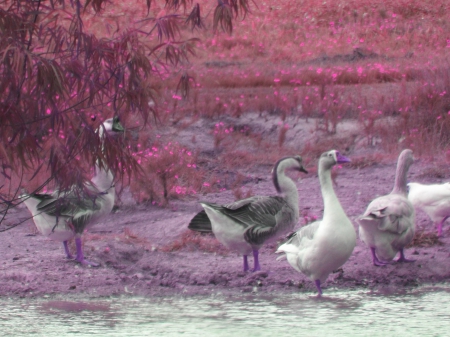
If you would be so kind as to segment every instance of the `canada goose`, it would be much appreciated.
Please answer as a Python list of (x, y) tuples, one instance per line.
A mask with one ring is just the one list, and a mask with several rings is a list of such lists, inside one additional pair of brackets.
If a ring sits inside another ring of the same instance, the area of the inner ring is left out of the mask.
[(331, 176), (331, 170), (334, 165), (349, 162), (349, 158), (342, 156), (337, 150), (332, 150), (322, 154), (319, 160), (319, 178), (324, 205), (324, 213), (322, 219), (303, 227), (289, 237), (288, 241), (283, 244), (277, 249), (276, 253), (285, 253), (289, 263), (293, 268), (309, 277), (315, 284), (317, 288), (319, 298), (322, 294), (321, 285), (332, 271), (337, 269), (347, 261), (351, 254), (356, 244), (356, 233), (354, 227), (342, 207), (334, 191)]
[(191, 222), (206, 223), (206, 228), (210, 224), (216, 238), (229, 249), (237, 251), (243, 255), (243, 271), (249, 270), (247, 256), (252, 252), (254, 259), (254, 272), (261, 269), (258, 257), (258, 251), (265, 242), (269, 242), (292, 230), (297, 223), (299, 218), (298, 192), (295, 182), (285, 174), (285, 170), (295, 170), (307, 173), (299, 156), (281, 158), (275, 165), (272, 174), (273, 182), (278, 194), (277, 196), (256, 196), (225, 205), (220, 205), (204, 202), (200, 202), (206, 213), (201, 212), (196, 215)]
[(415, 214), (413, 206), (407, 197), (407, 174), (410, 166), (413, 162), (413, 155), (411, 150), (407, 149), (402, 151), (398, 159), (394, 187), (390, 194), (376, 198), (369, 204), (366, 211), (359, 219), (359, 235), (361, 239), (371, 250), (373, 264), (376, 266), (383, 266), (393, 259), (398, 251), (400, 255), (398, 262), (413, 262), (404, 257), (404, 247), (413, 240), (415, 229)]
[[(67, 258), (73, 258), (68, 247), (68, 240), (75, 237), (77, 252), (75, 260), (82, 264), (86, 264), (95, 266), (98, 264), (87, 261), (84, 257), (81, 241), (81, 236), (84, 230), (104, 216), (110, 213), (114, 205), (115, 191), (113, 183), (114, 179), (112, 172), (104, 165), (101, 167), (96, 163), (95, 170), (95, 175), (92, 179), (87, 189), (91, 194), (89, 198), (81, 198), (75, 191), (70, 191), (62, 193), (55, 191), (50, 194), (30, 194), (22, 195), (25, 204), (32, 214), (34, 222), (41, 234), (54, 240), (63, 242), (64, 247)], [(124, 129), (120, 122), (118, 116), (104, 121), (102, 126), (98, 130), (100, 138), (104, 140), (104, 132), (111, 134), (123, 133)]]

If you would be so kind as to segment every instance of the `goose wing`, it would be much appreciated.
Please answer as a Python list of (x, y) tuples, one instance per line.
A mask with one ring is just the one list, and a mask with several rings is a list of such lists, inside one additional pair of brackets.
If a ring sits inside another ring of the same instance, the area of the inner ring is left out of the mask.
[[(226, 211), (236, 210), (240, 210), (241, 214), (241, 217), (236, 212), (235, 217), (241, 218), (238, 222), (242, 224), (246, 223), (244, 219), (242, 219), (242, 212), (245, 213), (249, 206), (249, 205), (253, 204), (257, 205), (264, 202), (263, 200), (272, 198), (270, 197), (259, 196), (255, 196), (249, 198), (243, 199), (221, 206), (215, 205), (216, 209), (218, 206), (222, 212), (228, 215), (231, 213)], [(190, 230), (206, 233), (212, 233), (212, 226), (210, 221), (204, 209), (193, 217), (188, 226)], [(244, 210), (240, 208), (245, 207)]]
[(377, 226), (379, 230), (400, 234), (411, 228), (414, 224), (414, 210), (412, 204), (407, 199), (402, 196), (393, 194), (395, 195), (389, 195), (375, 199), (368, 207), (364, 215), (359, 220), (360, 223), (364, 225), (370, 225)]
[(68, 192), (60, 195), (56, 192), (51, 195), (47, 194), (34, 194), (31, 196), (41, 200), (37, 206), (37, 211), (42, 212), (55, 217), (65, 217), (72, 218), (72, 225), (77, 229), (84, 230), (84, 225), (89, 222), (89, 221), (95, 212), (101, 209), (102, 200), (101, 195), (97, 195), (86, 198), (81, 197), (73, 192)]
[(278, 223), (291, 223), (293, 219), (293, 210), (291, 210), (286, 202), (282, 197), (274, 196), (259, 196), (237, 201), (228, 205), (221, 205), (204, 203), (215, 209), (231, 219), (237, 224), (247, 228), (244, 233), (244, 238), (248, 243), (258, 245), (263, 243), (269, 238), (276, 234), (279, 229)]
[(294, 220), (294, 212), (282, 197), (274, 196), (276, 197), (262, 197), (253, 202), (234, 210), (234, 218), (243, 222), (249, 227), (244, 234), (244, 239), (251, 244), (259, 245), (263, 243), (268, 239), (274, 236), (283, 224), (291, 224)]
[(309, 240), (313, 240), (314, 236), (318, 229), (320, 224), (320, 220), (315, 222), (308, 225), (304, 226), (297, 231), (293, 233), (289, 236), (287, 241), (283, 244), (290, 244), (294, 245), (298, 247), (300, 246), (303, 239), (306, 238)]
[(206, 210), (202, 210), (193, 217), (190, 222), (188, 226), (188, 229), (204, 233), (212, 233), (212, 226), (210, 221), (205, 211)]

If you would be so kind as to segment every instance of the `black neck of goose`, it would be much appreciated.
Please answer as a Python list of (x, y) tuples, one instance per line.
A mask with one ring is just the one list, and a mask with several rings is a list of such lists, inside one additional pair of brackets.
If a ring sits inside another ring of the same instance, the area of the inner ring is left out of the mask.
[(276, 162), (272, 172), (272, 178), (275, 188), (279, 194), (282, 193), (282, 192), (279, 181), (278, 172), (279, 166), (282, 161), (286, 159), (287, 158), (282, 158)]

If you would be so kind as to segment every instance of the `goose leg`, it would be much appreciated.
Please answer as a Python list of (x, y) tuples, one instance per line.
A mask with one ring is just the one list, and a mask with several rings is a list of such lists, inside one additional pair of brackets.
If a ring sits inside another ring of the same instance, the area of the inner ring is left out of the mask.
[(99, 265), (99, 264), (92, 262), (89, 261), (84, 259), (84, 254), (82, 250), (82, 244), (81, 239), (78, 235), (75, 239), (76, 246), (77, 250), (77, 255), (75, 259), (78, 262), (83, 265), (89, 265), (94, 267), (98, 267)]
[(390, 263), (387, 262), (384, 262), (379, 260), (377, 256), (376, 257), (375, 248), (373, 247), (370, 248), (371, 250), (373, 265), (376, 266), (384, 266)]
[(449, 216), (445, 216), (447, 217), (444, 217), (442, 221), (438, 224), (437, 228), (438, 232), (438, 234), (439, 238), (442, 234), (442, 228), (443, 224)]
[(318, 293), (317, 297), (321, 297), (322, 295), (321, 283), (320, 280), (315, 280), (315, 284), (317, 288), (318, 292)]
[(402, 248), (398, 251), (400, 252), (400, 256), (397, 260), (397, 262), (413, 262), (416, 260), (407, 259), (405, 258), (403, 248)]
[(248, 271), (249, 269), (248, 260), (247, 255), (243, 255), (243, 268), (244, 272)]
[(258, 250), (253, 250), (254, 263), (254, 267), (253, 271), (255, 271), (253, 272), (261, 270), (259, 262), (258, 252), (259, 254)]
[(67, 241), (63, 241), (64, 248), (66, 255), (67, 259), (73, 259), (73, 255), (71, 254), (69, 249), (68, 246), (68, 241), (66, 240)]

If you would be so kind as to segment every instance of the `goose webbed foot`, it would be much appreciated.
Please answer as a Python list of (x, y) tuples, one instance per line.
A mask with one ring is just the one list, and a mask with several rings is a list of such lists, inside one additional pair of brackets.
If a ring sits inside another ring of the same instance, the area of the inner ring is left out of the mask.
[(373, 265), (376, 266), (385, 266), (391, 264), (390, 262), (386, 262), (376, 259), (377, 260), (373, 260)]
[(321, 298), (322, 297), (322, 293), (321, 284), (320, 280), (315, 280), (315, 284), (318, 291), (317, 298)]
[(80, 259), (76, 258), (75, 260), (81, 264), (81, 265), (94, 267), (98, 267), (101, 265), (98, 263), (94, 262), (84, 259)]
[(438, 237), (441, 237), (442, 235), (442, 228), (443, 224), (446, 220), (449, 217), (446, 217), (437, 225)]
[(384, 266), (390, 264), (390, 262), (385, 262), (378, 259), (375, 252), (375, 248), (370, 248), (371, 250), (372, 257), (372, 261), (374, 266)]
[(261, 269), (259, 262), (259, 259), (258, 254), (259, 254), (258, 250), (253, 250), (254, 264), (254, 269), (252, 270), (253, 272), (260, 271)]
[(63, 241), (64, 248), (67, 260), (68, 259), (73, 259), (74, 257), (70, 252), (68, 245), (68, 241), (66, 240), (67, 241)]
[(75, 261), (79, 262), (82, 266), (83, 265), (95, 267), (101, 266), (97, 263), (89, 261), (84, 258), (84, 252), (83, 254), (81, 239), (77, 237), (75, 240), (76, 244), (77, 251), (77, 255), (75, 259)]
[(400, 249), (399, 252), (400, 252), (400, 256), (397, 260), (397, 262), (415, 262), (416, 260), (411, 259), (407, 259), (405, 258), (403, 249)]

